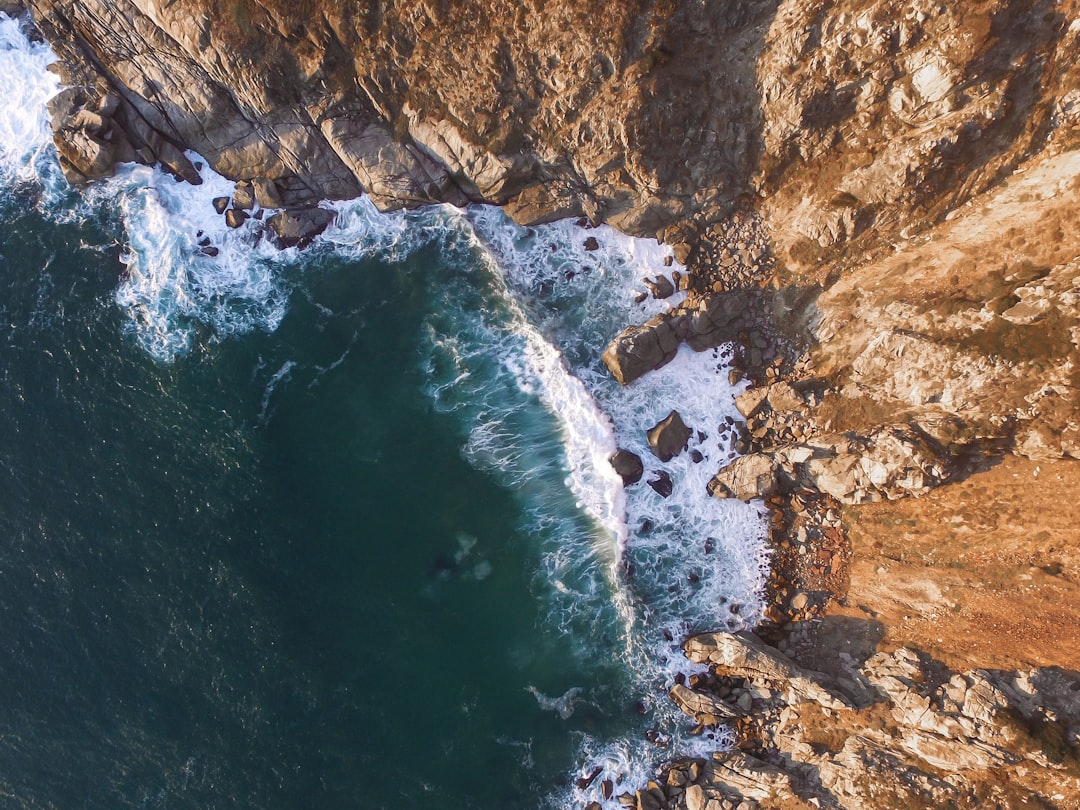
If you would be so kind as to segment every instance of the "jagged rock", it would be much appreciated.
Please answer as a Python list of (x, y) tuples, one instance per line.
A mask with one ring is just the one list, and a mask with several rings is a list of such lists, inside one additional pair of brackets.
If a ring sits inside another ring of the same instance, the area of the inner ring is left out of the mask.
[(767, 801), (790, 800), (795, 797), (791, 777), (780, 769), (761, 760), (741, 752), (728, 752), (714, 764), (715, 777), (717, 781), (731, 788), (736, 795), (760, 802)]
[(224, 214), (230, 203), (230, 198), (226, 196), (221, 196), (219, 197), (215, 197), (212, 202), (216, 213), (220, 215)]
[(333, 212), (323, 208), (307, 208), (305, 209), (291, 209), (275, 214), (266, 221), (267, 226), (273, 233), (275, 242), (279, 247), (286, 248), (295, 246), (304, 247), (325, 230), (334, 220)]
[(583, 246), (586, 251), (595, 251), (599, 249), (599, 243), (595, 236), (590, 236), (585, 239)]
[(715, 497), (732, 497), (746, 501), (770, 496), (779, 490), (780, 486), (779, 478), (780, 466), (773, 458), (766, 454), (753, 454), (735, 459), (708, 483), (708, 492)]
[(662, 420), (647, 431), (647, 441), (654, 455), (663, 462), (667, 462), (682, 452), (693, 433), (692, 429), (685, 425), (678, 411), (673, 410)]
[(629, 486), (640, 481), (644, 471), (643, 465), (639, 456), (629, 450), (619, 449), (608, 460), (611, 465), (623, 481), (624, 486)]
[(671, 281), (664, 275), (658, 275), (655, 280), (645, 279), (644, 283), (656, 300), (663, 300), (669, 298), (674, 294), (675, 288)]
[(715, 476), (709, 485), (709, 491), (719, 497), (736, 497), (745, 500), (797, 489), (825, 493), (844, 503), (861, 503), (925, 493), (955, 475), (963, 458), (934, 442), (926, 432), (907, 424), (881, 427), (864, 437), (831, 435), (819, 437), (805, 443), (782, 445), (766, 452), (741, 457)]
[(685, 713), (703, 725), (710, 726), (733, 719), (740, 716), (741, 712), (717, 697), (691, 689), (685, 685), (675, 684), (670, 691), (669, 695), (673, 702)]
[(962, 770), (996, 768), (1019, 761), (1019, 757), (1011, 756), (1002, 750), (978, 740), (967, 739), (963, 740), (950, 739), (934, 733), (916, 729), (906, 729), (900, 739), (900, 743), (906, 751), (913, 754), (934, 767), (947, 772)]
[(800, 700), (813, 701), (829, 708), (843, 708), (850, 705), (846, 699), (831, 694), (818, 682), (825, 678), (821, 674), (802, 669), (781, 652), (769, 646), (751, 633), (727, 633), (718, 632), (693, 636), (683, 646), (687, 658), (696, 663), (711, 665), (724, 674), (774, 684), (786, 690), (794, 701)]

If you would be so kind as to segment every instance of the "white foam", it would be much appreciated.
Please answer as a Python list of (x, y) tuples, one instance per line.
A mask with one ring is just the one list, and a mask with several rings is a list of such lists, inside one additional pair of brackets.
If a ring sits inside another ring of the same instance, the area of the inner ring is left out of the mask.
[[(768, 571), (763, 508), (709, 497), (705, 487), (716, 470), (734, 458), (732, 424), (741, 418), (733, 405), (738, 389), (728, 383), (730, 351), (694, 352), (683, 346), (671, 363), (622, 389), (603, 367), (599, 356), (609, 340), (629, 322), (642, 322), (673, 303), (640, 298), (642, 278), (681, 269), (667, 261), (668, 249), (603, 228), (583, 230), (568, 222), (534, 228), (517, 227), (493, 209), (475, 209), (469, 213), (479, 236), (495, 257), (540, 340), (529, 341), (529, 364), (521, 372), (561, 421), (570, 473), (568, 484), (584, 508), (610, 532), (626, 564), (606, 566), (613, 599), (626, 628), (627, 656), (647, 697), (656, 748), (650, 752), (638, 735), (608, 742), (587, 737), (582, 745), (583, 777), (601, 767), (601, 774), (587, 789), (574, 789), (574, 803), (597, 801), (614, 809), (618, 803), (603, 800), (599, 786), (604, 779), (623, 779), (617, 793), (639, 786), (653, 776), (656, 763), (676, 755), (700, 757), (731, 743), (725, 728), (692, 737), (684, 718), (664, 694), (673, 677), (702, 670), (685, 659), (679, 645), (689, 633), (724, 627), (737, 630), (755, 624), (761, 613), (760, 593)], [(663, 464), (648, 449), (645, 431), (676, 408), (695, 432), (685, 452)], [(606, 459), (619, 446), (639, 454), (647, 469), (645, 480), (625, 490)], [(661, 469), (671, 477), (674, 491), (663, 499), (645, 481)], [(565, 560), (562, 550), (549, 553), (549, 570), (558, 570)], [(563, 579), (552, 575), (555, 590), (564, 591)], [(584, 249), (589, 236), (597, 241), (597, 250)], [(585, 398), (566, 394), (579, 386)]]
[(58, 60), (46, 43), (30, 41), (23, 31), (21, 21), (0, 13), (0, 74), (5, 77), (4, 101), (0, 106), (0, 182), (7, 186), (37, 182), (44, 172), (52, 178), (59, 174), (45, 103), (60, 90), (59, 78), (47, 68)]

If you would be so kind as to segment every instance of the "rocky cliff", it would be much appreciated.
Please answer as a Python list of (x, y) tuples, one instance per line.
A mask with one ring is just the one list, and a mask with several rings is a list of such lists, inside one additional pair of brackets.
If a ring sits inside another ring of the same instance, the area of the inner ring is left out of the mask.
[[(718, 472), (709, 489), (718, 497), (763, 498), (774, 508), (772, 602), (761, 634), (778, 645), (818, 637), (807, 656), (833, 649), (820, 628), (840, 625), (868, 650), (825, 679), (792, 668), (748, 701), (765, 720), (744, 723), (750, 757), (672, 770), (667, 784), (629, 800), (640, 806), (731, 807), (741, 795), (793, 806), (1015, 805), (1021, 795), (997, 778), (1004, 772), (1045, 806), (1077, 807), (1075, 702), (1064, 699), (1080, 668), (1080, 543), (1076, 535), (1080, 485), (1080, 2), (989, 0), (951, 4), (921, 0), (628, 0), (620, 3), (502, 0), (324, 2), (320, 0), (26, 0), (36, 22), (61, 55), (68, 89), (52, 103), (53, 123), (64, 169), (73, 182), (107, 173), (118, 160), (160, 161), (180, 176), (198, 180), (182, 150), (193, 149), (242, 186), (245, 205), (290, 209), (290, 240), (326, 223), (310, 213), (319, 200), (368, 193), (381, 208), (481, 201), (499, 204), (524, 223), (577, 215), (670, 242), (687, 272), (661, 283), (689, 291), (679, 308), (615, 337), (604, 360), (625, 385), (671, 358), (682, 341), (698, 349), (734, 342), (753, 387), (738, 403), (747, 420), (738, 462)], [(672, 695), (693, 713), (719, 719), (736, 677), (745, 693), (759, 675), (712, 664), (711, 681)], [(1045, 699), (1019, 683), (1051, 685)]]

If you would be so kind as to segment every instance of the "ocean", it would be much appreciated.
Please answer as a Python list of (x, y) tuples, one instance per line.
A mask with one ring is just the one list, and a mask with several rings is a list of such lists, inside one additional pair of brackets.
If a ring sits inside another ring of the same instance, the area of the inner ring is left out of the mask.
[[(0, 16), (0, 66), (10, 85), (0, 116), (0, 599), (0, 790), (5, 808), (562, 808), (600, 799), (603, 780), (619, 781), (616, 793), (640, 786), (671, 757), (704, 754), (729, 743), (724, 729), (697, 736), (665, 696), (674, 675), (695, 671), (678, 650), (688, 632), (750, 627), (758, 620), (767, 562), (763, 507), (708, 498), (704, 484), (733, 455), (731, 351), (681, 352), (671, 364), (623, 389), (610, 378), (599, 357), (613, 335), (677, 302), (638, 300), (643, 277), (666, 271), (667, 247), (567, 221), (527, 229), (487, 206), (381, 214), (365, 199), (333, 203), (336, 222), (305, 251), (273, 249), (256, 219), (230, 231), (210, 203), (233, 186), (204, 166), (202, 186), (181, 184), (157, 167), (122, 166), (113, 178), (73, 190), (63, 181), (47, 125), (45, 101), (59, 89), (47, 46), (28, 39), (19, 21)], [(695, 431), (688, 451), (664, 465), (650, 455), (643, 432), (674, 408)], [(643, 481), (625, 490), (606, 459), (618, 446), (638, 452), (650, 473), (667, 470), (675, 491), (664, 499)]]

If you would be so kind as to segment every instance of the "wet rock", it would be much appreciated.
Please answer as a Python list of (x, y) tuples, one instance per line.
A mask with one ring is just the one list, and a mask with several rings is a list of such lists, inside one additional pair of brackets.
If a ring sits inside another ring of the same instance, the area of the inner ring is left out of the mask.
[(642, 478), (644, 470), (640, 457), (628, 450), (620, 449), (609, 457), (608, 461), (623, 481), (624, 486), (629, 486), (635, 484)]
[(236, 183), (232, 199), (232, 204), (235, 209), (249, 211), (255, 207), (255, 195), (253, 186), (250, 181), (240, 181)]
[(665, 276), (659, 275), (654, 281), (645, 278), (644, 283), (655, 299), (660, 300), (666, 299), (672, 296), (675, 292), (675, 288), (671, 281)]
[(665, 471), (658, 471), (650, 476), (647, 482), (649, 486), (663, 498), (669, 497), (673, 491), (673, 482), (671, 476)]
[(234, 229), (239, 228), (246, 222), (249, 217), (246, 211), (236, 208), (232, 208), (225, 212), (225, 218), (227, 226)]
[(287, 248), (295, 246), (304, 247), (325, 230), (334, 220), (334, 212), (321, 208), (305, 208), (303, 209), (291, 209), (275, 214), (266, 221), (267, 227), (271, 230), (275, 244), (282, 248)]
[(220, 215), (224, 214), (230, 203), (230, 198), (226, 196), (220, 196), (214, 198), (212, 202), (216, 213)]
[(590, 236), (583, 242), (585, 251), (595, 251), (599, 249), (599, 245), (598, 241), (594, 236)]
[(678, 411), (673, 410), (662, 420), (647, 431), (647, 438), (650, 448), (655, 456), (663, 462), (668, 462), (682, 452), (693, 433), (692, 429), (685, 425)]
[(669, 320), (659, 315), (641, 326), (628, 327), (611, 342), (602, 355), (602, 360), (620, 385), (628, 385), (649, 371), (659, 368), (674, 358), (680, 343)]

